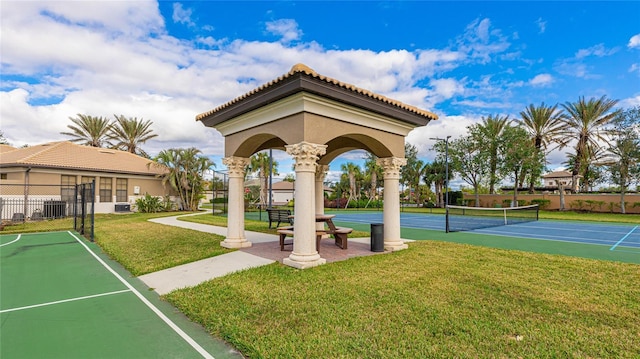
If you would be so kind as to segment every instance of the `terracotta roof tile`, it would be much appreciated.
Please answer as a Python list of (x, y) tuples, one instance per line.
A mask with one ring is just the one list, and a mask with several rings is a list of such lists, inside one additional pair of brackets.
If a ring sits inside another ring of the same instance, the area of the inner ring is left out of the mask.
[(200, 120), (262, 91), (298, 73), (303, 73), (328, 83), (333, 84), (353, 92), (358, 93), (371, 98), (416, 114), (422, 116), (435, 120), (439, 117), (433, 113), (389, 98), (358, 87), (354, 85), (342, 82), (332, 78), (318, 74), (314, 70), (303, 64), (300, 63), (293, 66), (289, 72), (273, 80), (254, 89), (249, 92), (234, 99), (209, 111), (196, 116), (196, 120)]
[(165, 173), (164, 169), (149, 164), (153, 161), (128, 152), (116, 150), (79, 145), (66, 141), (62, 141), (21, 148), (8, 152), (1, 152), (0, 165), (5, 166), (15, 165), (22, 166), (74, 169), (106, 172), (151, 175)]

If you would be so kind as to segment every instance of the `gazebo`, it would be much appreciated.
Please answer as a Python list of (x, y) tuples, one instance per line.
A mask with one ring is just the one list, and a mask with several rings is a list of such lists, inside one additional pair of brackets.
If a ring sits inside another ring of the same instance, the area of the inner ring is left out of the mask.
[(438, 117), (432, 113), (319, 74), (303, 64), (297, 64), (286, 74), (214, 109), (196, 116), (196, 120), (219, 131), (225, 139), (225, 157), (222, 162), (228, 167), (229, 181), (229, 199), (227, 238), (220, 244), (227, 248), (239, 248), (252, 246), (245, 236), (243, 190), (244, 172), (250, 158), (254, 153), (267, 149), (281, 149), (293, 157), (296, 180), (294, 203), (295, 222), (292, 253), (282, 263), (301, 269), (324, 264), (324, 260), (316, 250), (316, 214), (324, 214), (323, 182), (331, 161), (341, 154), (352, 150), (363, 149), (375, 155), (384, 172), (383, 213), (385, 250), (394, 251), (408, 248), (400, 236), (400, 211), (399, 188), (400, 169), (405, 163), (405, 138), (412, 129), (425, 125)]

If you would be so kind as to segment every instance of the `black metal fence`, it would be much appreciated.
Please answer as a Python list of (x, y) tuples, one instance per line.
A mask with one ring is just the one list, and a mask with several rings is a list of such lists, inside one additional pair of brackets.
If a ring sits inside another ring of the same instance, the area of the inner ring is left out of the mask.
[(47, 231), (74, 229), (89, 239), (93, 241), (94, 223), (94, 211), (95, 183), (89, 183), (73, 186), (51, 185), (40, 185), (8, 184), (0, 182), (0, 233)]

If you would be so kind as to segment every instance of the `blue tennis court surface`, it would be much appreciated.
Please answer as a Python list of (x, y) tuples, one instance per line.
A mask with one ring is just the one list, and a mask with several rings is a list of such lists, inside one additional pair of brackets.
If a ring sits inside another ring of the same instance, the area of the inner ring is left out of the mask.
[[(472, 230), (467, 232), (497, 236), (504, 236), (589, 244), (608, 246), (612, 250), (634, 252), (640, 254), (640, 229), (638, 225), (615, 224), (607, 223), (538, 220), (538, 221)], [(445, 216), (441, 214), (400, 213), (400, 223), (402, 228), (422, 229), (444, 231), (445, 227)], [(334, 222), (361, 223), (366, 224), (383, 222), (383, 212), (338, 212)]]

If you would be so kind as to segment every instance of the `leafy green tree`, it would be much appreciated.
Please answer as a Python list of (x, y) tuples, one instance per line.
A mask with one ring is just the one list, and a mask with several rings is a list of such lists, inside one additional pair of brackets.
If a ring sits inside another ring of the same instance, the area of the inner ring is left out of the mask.
[[(564, 117), (565, 127), (562, 133), (567, 139), (576, 141), (575, 152), (574, 165), (572, 169), (572, 191), (577, 193), (577, 180), (579, 175), (584, 175), (595, 154), (600, 147), (599, 140), (606, 143), (607, 139), (607, 131), (604, 126), (619, 114), (618, 110), (612, 110), (618, 101), (616, 100), (607, 99), (605, 95), (598, 99), (592, 98), (587, 101), (584, 97), (580, 97), (575, 103), (567, 102), (562, 105), (566, 113)], [(584, 177), (583, 188), (588, 188), (589, 184), (588, 179)]]
[(490, 171), (489, 164), (489, 153), (482, 148), (482, 143), (475, 141), (473, 136), (467, 135), (449, 142), (450, 171), (460, 174), (461, 179), (473, 187), (475, 199), (475, 206), (480, 206), (479, 189), (488, 176)]
[(530, 141), (528, 132), (523, 128), (519, 126), (508, 126), (503, 129), (500, 142), (499, 151), (501, 154), (500, 171), (504, 174), (511, 174), (514, 180), (513, 205), (517, 205), (518, 185), (519, 176), (524, 172), (533, 173), (540, 173), (542, 170), (544, 158), (542, 153), (535, 146), (534, 142)]
[(278, 175), (277, 168), (278, 164), (275, 160), (271, 159), (267, 151), (255, 153), (250, 159), (249, 172), (257, 173), (260, 185), (259, 196), (259, 203), (263, 208), (266, 207), (266, 203), (268, 198), (268, 184), (269, 174)]
[[(557, 108), (557, 105), (551, 106), (547, 106), (543, 103), (536, 107), (532, 103), (523, 111), (520, 112), (521, 120), (519, 121), (522, 127), (526, 130), (533, 141), (537, 152), (541, 153), (544, 158), (544, 163), (546, 163), (546, 156), (551, 149), (551, 144), (561, 145), (561, 136), (564, 130), (565, 124), (562, 111)], [(541, 171), (538, 173), (529, 173), (529, 192), (534, 193), (535, 184), (541, 175)]]
[(146, 120), (134, 118), (126, 118), (122, 115), (119, 116), (115, 115), (115, 121), (111, 127), (109, 136), (114, 142), (113, 147), (117, 149), (140, 155), (141, 156), (148, 157), (148, 155), (140, 146), (149, 140), (158, 136), (157, 134), (154, 134), (151, 128), (152, 123), (150, 120)]
[(611, 145), (608, 149), (608, 160), (606, 163), (610, 173), (611, 179), (620, 189), (620, 203), (621, 213), (626, 213), (625, 202), (625, 194), (634, 183), (640, 183), (640, 106), (636, 106), (619, 113), (612, 121), (613, 126), (609, 133), (611, 137), (610, 140)]
[(481, 123), (470, 126), (469, 129), (475, 141), (483, 144), (482, 146), (488, 153), (488, 157), (490, 169), (489, 176), (489, 190), (490, 194), (495, 194), (495, 185), (501, 180), (499, 170), (498, 172), (500, 138), (504, 129), (511, 124), (511, 120), (506, 116), (502, 117), (498, 115), (494, 116), (490, 114), (487, 118), (483, 117)]
[(216, 165), (208, 158), (200, 155), (200, 150), (193, 148), (181, 149), (172, 148), (167, 150), (162, 150), (154, 159), (154, 165), (158, 167), (168, 169), (164, 174), (158, 175), (162, 180), (163, 185), (168, 183), (178, 193), (184, 209), (190, 211), (197, 210), (198, 204), (203, 194), (205, 187), (204, 174)]
[(61, 132), (61, 134), (73, 137), (70, 141), (73, 142), (79, 142), (84, 145), (95, 147), (101, 147), (110, 146), (110, 134), (112, 126), (109, 120), (105, 118), (81, 114), (77, 114), (76, 118), (70, 117), (68, 118), (72, 121), (73, 125), (66, 125), (72, 132)]

